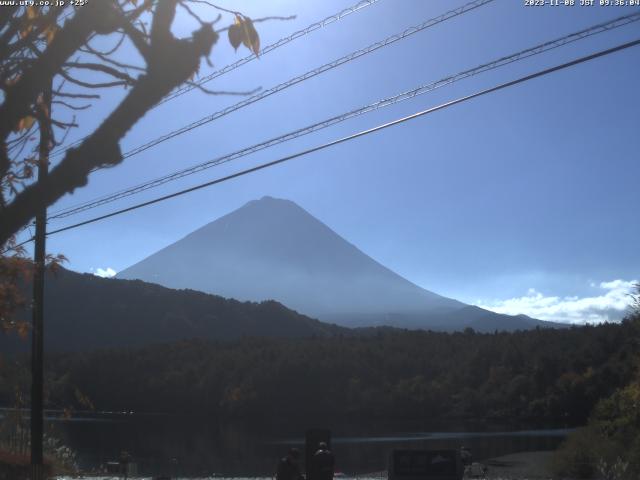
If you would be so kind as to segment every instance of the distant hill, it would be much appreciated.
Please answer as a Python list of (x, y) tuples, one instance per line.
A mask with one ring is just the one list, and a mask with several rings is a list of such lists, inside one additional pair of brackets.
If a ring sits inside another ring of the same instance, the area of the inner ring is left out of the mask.
[(468, 305), (421, 288), (377, 262), (293, 202), (269, 197), (253, 201), (203, 227), (119, 273), (117, 278), (145, 280), (173, 288), (189, 288), (232, 298), (255, 301), (274, 299), (289, 307), (312, 317), (350, 327), (361, 327), (387, 325), (396, 327), (447, 330), (455, 330), (470, 327), (480, 331), (528, 329), (537, 326), (556, 326), (523, 316), (501, 315)]
[(537, 328), (567, 328), (571, 325), (554, 322), (541, 321), (524, 315), (518, 315), (514, 316), (495, 313), (476, 306), (468, 305), (454, 311), (440, 314), (433, 314), (428, 316), (429, 324), (425, 326), (425, 315), (417, 314), (395, 314), (352, 316), (329, 315), (323, 318), (324, 321), (340, 325), (348, 322), (357, 327), (355, 331), (360, 332), (367, 331), (367, 328), (394, 325), (398, 328), (411, 329), (421, 329), (446, 332), (459, 331), (470, 328), (478, 332), (489, 333), (496, 331), (506, 331), (527, 330)]
[[(231, 340), (246, 336), (293, 338), (330, 335), (347, 331), (343, 328), (326, 324), (297, 313), (274, 301), (267, 301), (259, 303), (241, 302), (191, 290), (174, 290), (145, 282), (102, 278), (88, 274), (81, 274), (62, 269), (56, 276), (48, 274), (45, 285), (45, 347), (47, 351), (71, 351), (110, 347), (136, 346), (187, 339)], [(29, 343), (20, 341), (14, 336), (0, 335), (0, 351), (23, 350), (29, 347)]]

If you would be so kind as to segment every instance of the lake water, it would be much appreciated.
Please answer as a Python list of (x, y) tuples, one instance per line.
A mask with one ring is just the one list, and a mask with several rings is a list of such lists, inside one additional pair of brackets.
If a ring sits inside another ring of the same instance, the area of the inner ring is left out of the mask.
[(522, 451), (555, 449), (568, 433), (567, 429), (530, 429), (514, 426), (509, 427), (481, 424), (436, 424), (424, 421), (336, 423), (318, 422), (302, 425), (298, 422), (277, 422), (254, 424), (243, 422), (220, 422), (203, 418), (153, 415), (105, 415), (66, 420), (49, 418), (48, 425), (63, 442), (77, 452), (80, 466), (84, 469), (91, 470), (118, 457), (120, 451), (125, 450), (132, 455), (141, 475), (166, 475), (190, 477), (256, 477), (272, 475), (278, 458), (283, 457), (291, 446), (304, 448), (304, 431), (310, 427), (330, 428), (336, 461), (336, 469), (350, 476), (361, 476), (385, 470), (389, 451), (399, 448), (457, 449), (464, 445), (472, 450), (475, 461)]

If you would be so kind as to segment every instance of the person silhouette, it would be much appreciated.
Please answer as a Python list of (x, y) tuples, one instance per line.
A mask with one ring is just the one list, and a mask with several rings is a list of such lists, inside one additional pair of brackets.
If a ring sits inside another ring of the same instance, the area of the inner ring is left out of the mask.
[(318, 449), (313, 456), (314, 470), (318, 476), (317, 480), (332, 480), (334, 475), (335, 458), (332, 452), (328, 448), (327, 444), (321, 441), (318, 445)]
[(464, 446), (462, 446), (460, 451), (462, 464), (465, 466), (471, 465), (473, 462), (473, 457), (470, 449)]
[(119, 462), (120, 472), (125, 480), (127, 480), (129, 471), (129, 462), (130, 464), (132, 458), (130, 454), (126, 451), (121, 451), (120, 454), (119, 458)]
[(286, 456), (280, 459), (277, 466), (276, 475), (276, 480), (304, 480), (304, 477), (301, 472), (299, 463), (300, 451), (296, 448), (291, 448)]

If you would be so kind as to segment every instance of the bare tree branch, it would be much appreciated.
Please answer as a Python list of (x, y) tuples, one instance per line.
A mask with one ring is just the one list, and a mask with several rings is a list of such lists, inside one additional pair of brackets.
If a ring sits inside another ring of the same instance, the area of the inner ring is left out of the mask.
[(50, 122), (55, 126), (61, 128), (69, 128), (76, 127), (79, 125), (78, 124), (72, 121), (73, 122), (63, 122), (55, 119), (51, 119)]
[(128, 18), (122, 17), (121, 22), (121, 27), (130, 39), (138, 51), (148, 64), (149, 61), (150, 51), (150, 47), (145, 36), (138, 30), (136, 29)]
[(98, 63), (84, 62), (68, 62), (64, 64), (64, 68), (73, 68), (97, 71), (107, 74), (124, 81), (130, 85), (132, 85), (135, 83), (135, 79), (134, 79), (126, 73), (120, 71), (116, 69), (103, 64)]
[(78, 106), (79, 105), (73, 105), (61, 100), (55, 100), (51, 103), (55, 105), (60, 105), (67, 108), (77, 111), (81, 110), (85, 110), (91, 107), (93, 105), (89, 104), (86, 104)]
[[(296, 14), (291, 16), (275, 16), (261, 17), (256, 19), (252, 19), (252, 23), (259, 23), (267, 21), (276, 20), (280, 20), (282, 21), (293, 20), (297, 18)], [(223, 28), (216, 30), (217, 33), (221, 33), (227, 31), (230, 27), (228, 26)]]
[(176, 1), (158, 5), (153, 29), (155, 33), (150, 48), (147, 74), (141, 76), (125, 98), (108, 117), (79, 147), (68, 150), (62, 161), (50, 172), (45, 181), (28, 186), (15, 197), (12, 203), (0, 210), (0, 244), (4, 244), (19, 227), (27, 223), (33, 217), (39, 206), (52, 204), (62, 196), (86, 184), (90, 173), (95, 167), (116, 165), (122, 161), (119, 141), (153, 106), (176, 87), (183, 83), (197, 70), (201, 57), (208, 55), (219, 37), (208, 24), (194, 33), (192, 40), (178, 40), (169, 32), (175, 11)]
[(91, 43), (88, 41), (86, 46), (80, 49), (80, 51), (86, 51), (95, 55), (100, 56), (108, 57), (114, 53), (120, 48), (124, 41), (127, 36), (126, 33), (122, 32), (118, 40), (114, 46), (110, 50), (100, 52), (89, 44)]
[(55, 90), (54, 93), (55, 97), (72, 98), (97, 99), (99, 99), (101, 95), (95, 94), (77, 93), (63, 92), (59, 90)]
[(76, 79), (71, 76), (65, 71), (61, 70), (59, 73), (60, 75), (71, 83), (87, 88), (92, 88), (96, 89), (103, 88), (109, 88), (117, 86), (122, 86), (129, 85), (129, 82), (120, 80), (121, 81), (105, 82), (101, 83), (97, 82), (86, 82)]
[[(243, 91), (217, 91), (189, 82), (204, 58), (208, 63), (211, 50), (220, 37), (212, 25), (221, 18), (219, 12), (214, 22), (208, 22), (187, 3), (200, 3), (249, 19), (240, 13), (225, 9), (211, 3), (194, 0), (142, 0), (134, 3), (129, 0), (94, 0), (64, 16), (48, 7), (3, 9), (0, 13), (0, 87), (3, 91), (0, 106), (0, 245), (6, 244), (18, 231), (32, 219), (37, 211), (87, 183), (90, 173), (98, 168), (118, 165), (123, 160), (119, 143), (131, 128), (166, 95), (186, 82), (209, 95), (250, 95), (259, 90)], [(99, 99), (100, 95), (89, 90), (128, 86), (123, 99), (94, 131), (73, 144), (74, 148), (66, 148), (61, 159), (42, 182), (30, 181), (33, 172), (32, 157), (37, 154), (36, 145), (32, 143), (34, 127), (33, 117), (37, 114), (40, 133), (48, 133), (48, 148), (56, 144), (55, 135), (66, 137), (77, 123), (62, 112), (63, 107), (72, 111), (89, 109), (90, 103), (73, 101)], [(178, 5), (184, 6), (187, 15), (196, 19), (200, 25), (190, 38), (176, 39), (172, 33)], [(117, 56), (122, 46), (132, 44), (144, 61), (143, 65), (130, 65), (124, 55)], [(42, 110), (42, 97), (53, 81), (57, 85), (51, 93), (57, 116)], [(113, 35), (114, 43), (109, 42), (106, 46), (92, 40), (99, 35)], [(256, 50), (259, 39), (253, 28), (252, 48)], [(109, 76), (95, 82), (94, 74)], [(146, 29), (147, 16), (150, 20), (150, 30)], [(268, 17), (259, 21), (286, 17)]]
[(218, 91), (210, 90), (195, 82), (191, 81), (187, 81), (186, 84), (195, 88), (206, 94), (211, 95), (219, 95), (242, 96), (247, 96), (252, 95), (256, 93), (262, 89), (262, 87), (258, 87), (252, 90), (248, 91)]
[(129, 64), (114, 60), (105, 54), (101, 52), (96, 51), (88, 46), (80, 50), (87, 53), (88, 53), (97, 57), (101, 60), (114, 66), (118, 68), (126, 69), (130, 69), (138, 71), (146, 71), (145, 67), (141, 67), (136, 65)]
[[(108, 14), (111, 7), (110, 2), (89, 2), (86, 6), (78, 10), (78, 12), (55, 37), (47, 49), (31, 67), (27, 69), (19, 80), (13, 85), (5, 90), (6, 94), (5, 100), (0, 107), (0, 139), (5, 139), (16, 124), (18, 120), (28, 113), (29, 107), (35, 101), (38, 94), (43, 91), (48, 81), (59, 72), (64, 62), (87, 41), (88, 37), (97, 24), (102, 30), (106, 31), (105, 25), (96, 20)], [(0, 175), (4, 165), (0, 164)]]
[(31, 44), (48, 28), (55, 28), (57, 18), (63, 10), (59, 7), (52, 7), (47, 13), (46, 15), (37, 17), (29, 26), (29, 32), (17, 41), (10, 45), (6, 45), (0, 48), (0, 57), (5, 57)]

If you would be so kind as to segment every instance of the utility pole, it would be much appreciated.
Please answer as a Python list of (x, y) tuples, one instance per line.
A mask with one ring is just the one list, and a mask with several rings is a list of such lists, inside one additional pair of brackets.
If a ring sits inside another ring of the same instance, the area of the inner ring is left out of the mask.
[[(44, 284), (46, 249), (45, 245), (46, 235), (47, 211), (46, 204), (42, 198), (42, 207), (35, 217), (34, 265), (33, 286), (32, 329), (32, 354), (31, 363), (32, 375), (30, 425), (31, 429), (31, 465), (32, 473), (31, 480), (45, 480), (43, 457), (43, 425), (44, 421), (43, 404), (43, 320), (44, 298)], [(38, 175), (37, 182), (42, 185), (48, 175), (49, 157), (52, 140), (52, 135), (50, 119), (51, 113), (51, 85), (43, 94), (39, 109), (39, 127), (40, 133)]]

